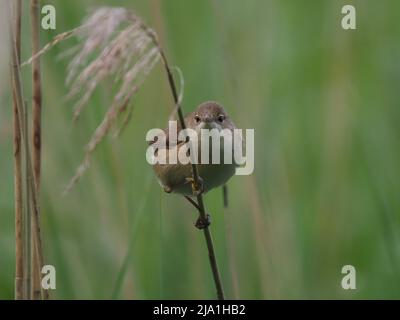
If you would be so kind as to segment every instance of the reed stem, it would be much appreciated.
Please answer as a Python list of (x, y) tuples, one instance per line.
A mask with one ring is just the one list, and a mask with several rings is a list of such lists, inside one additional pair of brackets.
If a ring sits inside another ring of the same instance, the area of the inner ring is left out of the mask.
[[(14, 175), (15, 219), (15, 260), (16, 258), (15, 267), (15, 299), (20, 300), (25, 298), (24, 293), (24, 252), (23, 229), (22, 181), (21, 141), (21, 134), (18, 109), (15, 93), (13, 89), (13, 133), (14, 155)], [(22, 11), (21, 0), (17, 0), (14, 4), (11, 24), (14, 24), (15, 36), (12, 40), (16, 49), (17, 57), (18, 61), (20, 61), (21, 42), (21, 15)]]
[[(16, 40), (16, 33), (12, 24), (10, 29), (11, 37), (11, 50), (12, 82), (14, 93), (14, 97), (18, 112), (18, 119), (20, 124), (20, 136), (21, 134), (24, 149), (24, 153), (26, 160), (26, 169), (27, 195), (29, 192), (29, 201), (27, 204), (27, 212), (32, 211), (32, 230), (35, 235), (35, 244), (32, 249), (36, 252), (38, 257), (39, 265), (43, 267), (43, 258), (41, 234), (40, 230), (39, 211), (39, 207), (36, 186), (32, 163), (28, 137), (28, 131), (23, 126), (24, 122), (24, 115), (26, 115), (26, 107), (23, 98), (23, 93), (20, 72), (20, 65), (18, 57), (18, 52)], [(30, 261), (25, 262), (29, 267)], [(31, 220), (27, 217), (27, 222)]]
[[(203, 229), (203, 231), (208, 251), (209, 260), (212, 271), (217, 293), (218, 300), (224, 300), (225, 298), (221, 279), (216, 258), (213, 242), (210, 230), (209, 230), (208, 226)], [(163, 51), (160, 47), (156, 38), (154, 34), (151, 34), (152, 38), (155, 43), (159, 48), (163, 65), (167, 74), (168, 79), (170, 88), (172, 93), (175, 105), (177, 110), (178, 116), (182, 130), (186, 129), (186, 126), (176, 87), (172, 73), (165, 55)], [(200, 216), (204, 221), (207, 220), (207, 216), (204, 203), (202, 193), (197, 196), (197, 206), (195, 206), (198, 210)], [(197, 165), (192, 163), (192, 174), (195, 185), (199, 185), (200, 179), (198, 171)], [(194, 206), (194, 202), (193, 200), (191, 202)]]
[[(33, 91), (32, 118), (33, 122), (32, 131), (32, 154), (34, 178), (37, 195), (39, 194), (40, 184), (41, 160), (41, 112), (42, 102), (41, 85), (40, 62), (40, 57), (32, 61), (32, 85)], [(40, 50), (39, 31), (39, 0), (31, 0), (30, 7), (31, 22), (32, 42), (32, 56), (36, 54)], [(38, 301), (41, 297), (41, 267), (38, 260), (37, 251), (33, 249), (31, 258), (32, 268), (32, 287), (31, 298)], [(38, 236), (35, 234), (35, 230), (32, 230), (32, 244), (36, 247), (36, 240)], [(34, 224), (32, 220), (32, 227)]]
[[(26, 152), (26, 148), (24, 148), (24, 155), (25, 173), (24, 177), (25, 181), (25, 194), (26, 202), (25, 200), (24, 225), (24, 241), (25, 253), (24, 262), (26, 278), (25, 285), (25, 299), (31, 299), (32, 281), (32, 263), (31, 259), (32, 253), (32, 209), (30, 204), (31, 202), (31, 191), (29, 185), (29, 175), (28, 177), (29, 167), (28, 158)], [(25, 102), (21, 111), (23, 115), (23, 119), (21, 122), (21, 135), (24, 141), (28, 139), (28, 116)]]

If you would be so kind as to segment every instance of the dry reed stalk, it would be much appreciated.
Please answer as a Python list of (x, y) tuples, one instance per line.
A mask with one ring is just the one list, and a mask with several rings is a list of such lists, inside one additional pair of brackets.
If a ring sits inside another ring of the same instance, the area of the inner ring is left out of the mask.
[[(11, 66), (12, 84), (16, 106), (18, 111), (18, 119), (20, 126), (20, 135), (23, 143), (26, 167), (26, 177), (27, 197), (27, 213), (32, 212), (33, 216), (32, 222), (33, 230), (36, 235), (34, 249), (37, 253), (39, 265), (43, 266), (43, 260), (42, 243), (40, 233), (39, 208), (37, 194), (35, 184), (28, 137), (27, 122), (23, 117), (27, 117), (27, 110), (23, 98), (23, 92), (20, 74), (20, 65), (18, 57), (18, 52), (16, 31), (13, 24), (11, 24), (10, 32), (11, 36)], [(30, 268), (30, 258), (23, 262)], [(31, 222), (29, 214), (25, 217), (27, 223)], [(29, 298), (30, 291), (26, 290), (26, 294), (25, 298)], [(27, 228), (27, 233), (31, 230)], [(31, 239), (27, 237), (28, 241)]]
[[(41, 109), (42, 101), (41, 86), (40, 63), (40, 57), (32, 62), (32, 72), (33, 94), (33, 129), (32, 133), (33, 157), (33, 166), (36, 184), (39, 191), (40, 183), (41, 159)], [(34, 56), (40, 49), (39, 38), (39, 0), (31, 0), (31, 19), (32, 41), (32, 52)]]
[[(32, 78), (33, 96), (32, 115), (33, 119), (32, 134), (32, 155), (34, 176), (36, 191), (39, 195), (40, 183), (41, 161), (41, 113), (42, 101), (41, 86), (40, 63), (40, 58), (39, 58), (32, 61)], [(32, 44), (32, 55), (34, 55), (40, 50), (39, 27), (39, 6), (40, 8), (39, 0), (31, 0), (30, 12), (31, 20)], [(32, 250), (32, 275), (31, 298), (35, 300), (41, 299), (41, 266), (39, 263), (36, 250)], [(32, 236), (31, 241), (35, 248), (37, 236), (34, 229), (32, 230)]]
[[(22, 181), (21, 141), (21, 134), (17, 102), (16, 101), (15, 91), (13, 89), (13, 121), (14, 165), (14, 184), (15, 206), (15, 235), (16, 249), (15, 256), (16, 254), (15, 273), (15, 299), (20, 300), (25, 298), (24, 293), (24, 253), (23, 228)], [(11, 17), (11, 23), (14, 23), (15, 35), (15, 45), (17, 53), (17, 58), (20, 62), (21, 40), (21, 0), (15, 2)]]
[[(31, 200), (31, 190), (29, 186), (29, 178), (28, 174), (29, 170), (28, 156), (26, 153), (26, 148), (24, 143), (24, 162), (25, 168), (24, 177), (25, 185), (25, 210), (23, 219), (24, 223), (24, 243), (25, 251), (24, 262), (26, 279), (25, 284), (25, 299), (31, 299), (32, 281), (32, 263), (31, 259), (33, 242), (32, 244), (32, 209), (30, 204)], [(23, 141), (28, 141), (28, 113), (26, 107), (26, 101), (24, 101), (23, 107), (24, 108), (20, 109), (22, 115), (23, 115), (21, 123), (21, 134)]]
[[(114, 78), (119, 84), (119, 89), (107, 111), (101, 123), (97, 128), (88, 143), (83, 161), (78, 167), (74, 176), (67, 186), (64, 193), (68, 192), (82, 176), (90, 164), (90, 158), (97, 146), (104, 138), (121, 113), (127, 110), (132, 98), (156, 63), (161, 59), (168, 81), (175, 105), (174, 111), (178, 116), (182, 129), (186, 129), (181, 103), (170, 67), (154, 31), (150, 28), (133, 12), (122, 8), (101, 7), (91, 13), (84, 21), (81, 26), (57, 36), (39, 52), (22, 65), (29, 64), (46, 52), (54, 45), (73, 36), (78, 37), (79, 45), (72, 50), (76, 53), (68, 68), (67, 84), (72, 84), (68, 96), (70, 98), (78, 98), (74, 108), (74, 120), (78, 118), (99, 84), (109, 78)], [(210, 263), (219, 299), (225, 299), (217, 264), (210, 231), (207, 227), (203, 229), (208, 251)], [(206, 220), (207, 216), (202, 195), (197, 195), (197, 202), (193, 202), (199, 213), (201, 219)], [(193, 164), (192, 168), (194, 184), (198, 187), (200, 179), (198, 172), (197, 165)], [(124, 120), (123, 127), (129, 118), (129, 114)]]

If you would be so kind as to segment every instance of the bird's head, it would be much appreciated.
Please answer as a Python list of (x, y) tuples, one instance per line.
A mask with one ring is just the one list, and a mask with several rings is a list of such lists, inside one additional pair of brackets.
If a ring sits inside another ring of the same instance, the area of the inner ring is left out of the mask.
[(197, 110), (189, 115), (188, 124), (189, 127), (198, 131), (201, 129), (216, 129), (220, 130), (227, 129), (233, 129), (233, 125), (222, 105), (216, 102), (212, 101), (208, 101), (203, 103), (198, 106)]

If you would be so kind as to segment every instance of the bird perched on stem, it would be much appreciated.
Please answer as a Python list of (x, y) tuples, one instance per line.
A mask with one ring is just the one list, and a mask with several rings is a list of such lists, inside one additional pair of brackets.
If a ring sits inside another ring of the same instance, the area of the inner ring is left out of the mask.
[[(169, 151), (175, 151), (178, 155), (181, 147), (187, 146), (188, 139), (184, 140), (178, 138), (175, 142), (170, 140), (169, 129), (164, 130), (166, 137), (165, 144), (160, 146), (156, 144), (157, 139), (150, 142), (158, 150), (154, 151), (160, 156), (160, 150), (164, 149), (163, 158), (164, 162), (154, 163), (153, 168), (160, 183), (164, 190), (169, 193), (171, 192), (181, 194), (185, 196), (195, 196), (199, 193), (206, 192), (216, 187), (224, 185), (232, 176), (235, 172), (237, 165), (233, 159), (226, 164), (224, 156), (226, 145), (222, 140), (230, 138), (222, 135), (217, 147), (219, 152), (219, 163), (212, 163), (213, 149), (213, 139), (206, 144), (202, 140), (201, 130), (206, 129), (210, 130), (215, 129), (220, 133), (224, 130), (229, 130), (231, 133), (230, 139), (234, 136), (233, 130), (237, 128), (226, 112), (222, 105), (213, 101), (208, 101), (199, 105), (196, 110), (185, 117), (185, 123), (188, 129), (192, 129), (197, 135), (197, 163), (201, 186), (198, 188), (193, 188), (193, 178), (191, 163), (170, 163)], [(203, 161), (202, 155), (205, 151), (205, 148), (209, 148), (207, 161)], [(177, 138), (182, 128), (178, 123), (177, 128)], [(232, 149), (230, 154), (233, 155), (233, 151), (234, 145), (231, 140), (230, 146)]]

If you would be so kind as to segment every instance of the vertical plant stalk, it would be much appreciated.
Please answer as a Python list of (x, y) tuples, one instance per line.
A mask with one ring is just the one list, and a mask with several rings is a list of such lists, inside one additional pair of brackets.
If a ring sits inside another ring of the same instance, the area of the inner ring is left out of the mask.
[[(43, 256), (41, 234), (40, 230), (39, 211), (38, 199), (34, 179), (28, 136), (28, 131), (24, 127), (24, 115), (26, 115), (26, 107), (23, 98), (23, 93), (20, 72), (20, 65), (17, 52), (16, 39), (16, 35), (13, 24), (11, 24), (10, 32), (11, 34), (11, 64), (12, 68), (11, 72), (12, 76), (12, 82), (15, 100), (18, 112), (18, 118), (20, 125), (20, 133), (23, 144), (27, 170), (26, 175), (27, 189), (27, 193), (29, 193), (29, 203), (27, 203), (27, 211), (31, 211), (33, 215), (32, 224), (34, 233), (36, 234), (35, 243), (33, 250), (37, 252), (39, 265), (43, 266)], [(29, 264), (30, 260), (25, 263)], [(30, 221), (28, 216), (28, 221)]]
[[(15, 208), (15, 259), (16, 257), (15, 266), (15, 299), (18, 300), (24, 299), (24, 261), (23, 220), (22, 216), (23, 212), (22, 197), (22, 176), (21, 153), (21, 134), (18, 109), (15, 92), (13, 89), (13, 128), (14, 160), (14, 186)], [(15, 39), (12, 39), (17, 52), (17, 59), (20, 63), (21, 31), (21, 0), (19, 0), (14, 3), (12, 18), (11, 24), (14, 24), (15, 34)]]
[[(24, 174), (25, 188), (25, 209), (23, 218), (24, 224), (24, 260), (26, 280), (25, 283), (25, 299), (31, 299), (32, 277), (32, 263), (31, 259), (33, 242), (32, 244), (32, 209), (30, 204), (31, 200), (31, 191), (29, 185), (29, 178), (28, 174), (29, 170), (28, 156), (26, 152), (26, 148), (24, 148), (24, 160), (25, 170)], [(21, 134), (23, 141), (28, 140), (28, 115), (26, 107), (26, 100), (23, 105), (23, 108), (19, 110), (22, 114), (21, 129)]]
[[(33, 94), (32, 115), (33, 119), (32, 134), (32, 154), (34, 178), (37, 196), (39, 195), (40, 185), (41, 159), (41, 107), (42, 103), (41, 84), (40, 61), (40, 57), (32, 61), (32, 82)], [(35, 55), (40, 50), (39, 27), (39, 0), (31, 0), (30, 7), (32, 42), (32, 55)], [(36, 250), (32, 250), (31, 262), (32, 266), (32, 287), (31, 298), (38, 301), (41, 297), (41, 265), (39, 265), (38, 255)], [(32, 230), (32, 245), (36, 246), (37, 235), (35, 234), (35, 230)], [(32, 227), (34, 224), (32, 220)]]
[[(225, 300), (224, 292), (220, 275), (217, 263), (216, 258), (213, 242), (210, 230), (207, 225), (203, 230), (205, 238), (208, 251), (209, 260), (212, 271), (217, 293), (218, 300)], [(150, 33), (151, 37), (159, 49), (163, 65), (167, 74), (170, 87), (173, 97), (178, 116), (181, 126), (182, 130), (186, 129), (186, 126), (176, 87), (173, 76), (165, 55), (163, 51), (159, 45), (154, 33)], [(205, 222), (207, 220), (207, 216), (204, 203), (202, 193), (197, 196), (197, 203), (193, 202), (192, 204), (198, 209), (201, 220), (202, 218)], [(192, 173), (194, 182), (197, 187), (200, 183), (199, 175), (197, 165), (192, 163)]]

